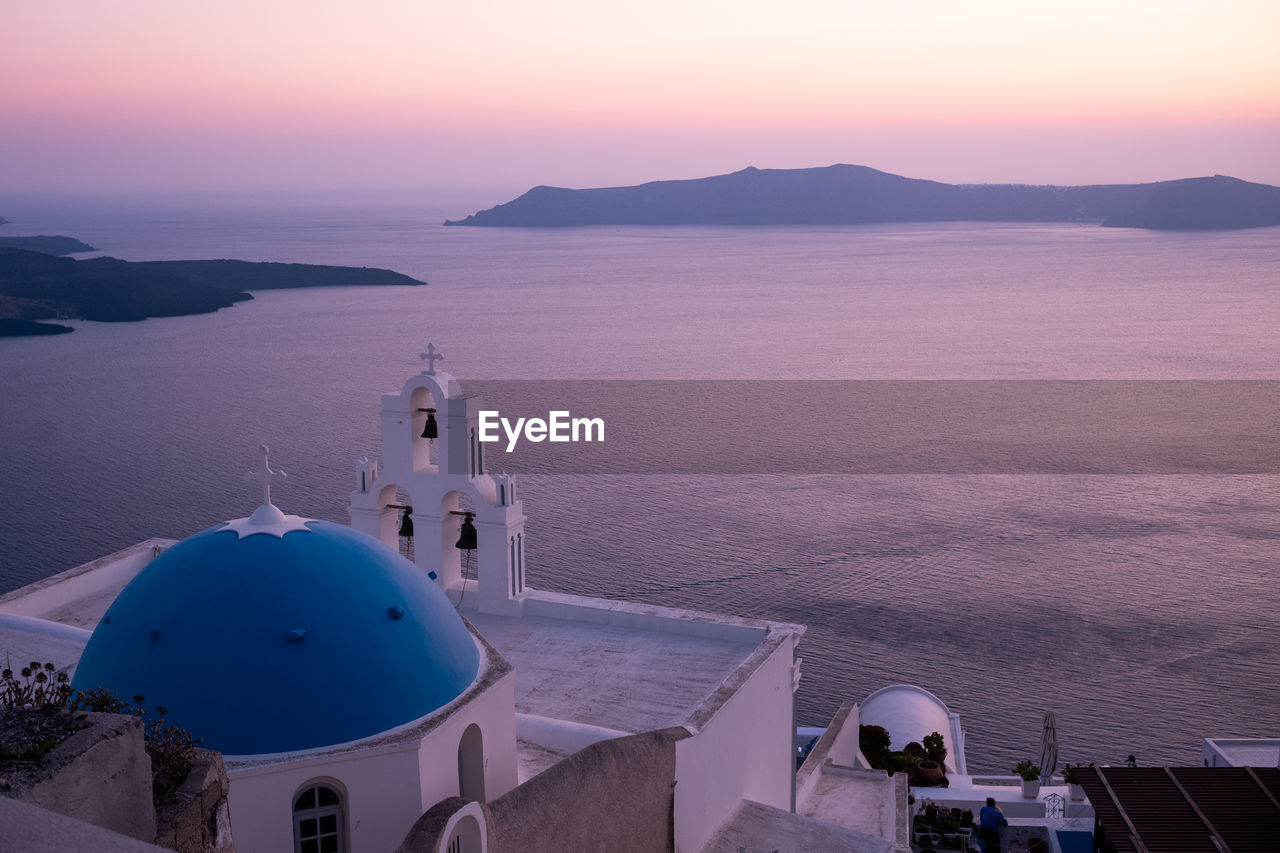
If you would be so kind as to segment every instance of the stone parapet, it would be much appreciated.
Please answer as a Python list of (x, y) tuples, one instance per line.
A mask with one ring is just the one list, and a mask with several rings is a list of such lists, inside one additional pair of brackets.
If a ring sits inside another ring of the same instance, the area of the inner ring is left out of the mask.
[[(128, 715), (74, 712), (83, 717), (84, 727), (77, 730), (37, 761), (0, 764), (0, 792), (21, 801), (150, 843), (156, 836), (156, 817), (151, 794), (152, 783), (151, 764), (145, 750), (142, 720)], [(48, 713), (41, 709), (33, 709), (30, 713)]]

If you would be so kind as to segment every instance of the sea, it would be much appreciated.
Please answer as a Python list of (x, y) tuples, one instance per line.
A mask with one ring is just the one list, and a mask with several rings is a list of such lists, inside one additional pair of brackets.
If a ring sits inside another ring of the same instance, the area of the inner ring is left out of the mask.
[[(1171, 233), (1069, 224), (940, 223), (834, 227), (594, 227), (563, 229), (477, 229), (441, 225), (504, 197), (418, 195), (2, 197), (3, 234), (67, 234), (123, 260), (226, 258), (393, 268), (429, 286), (268, 291), (217, 313), (116, 324), (70, 321), (74, 334), (0, 340), (0, 591), (9, 590), (154, 536), (180, 538), (254, 509), (258, 488), (243, 479), (264, 443), (289, 478), (272, 493), (285, 512), (344, 522), (357, 457), (379, 454), (379, 395), (399, 389), (430, 341), (446, 356), (441, 368), (470, 379), (1209, 380), (1280, 379), (1280, 229)], [(786, 474), (763, 470), (758, 474), (531, 475), (524, 478), (528, 583), (541, 588), (806, 624), (797, 723), (823, 726), (840, 704), (897, 682), (930, 689), (962, 717), (970, 771), (1006, 774), (1020, 758), (1038, 758), (1043, 712), (1055, 711), (1062, 762), (1198, 765), (1203, 736), (1280, 736), (1280, 476), (1273, 474), (922, 473)], [(817, 393), (806, 404), (820, 423), (828, 403)]]

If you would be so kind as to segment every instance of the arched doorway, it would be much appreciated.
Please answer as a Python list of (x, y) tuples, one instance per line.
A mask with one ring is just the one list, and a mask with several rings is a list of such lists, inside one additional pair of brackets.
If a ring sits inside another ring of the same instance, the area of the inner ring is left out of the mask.
[(483, 738), (479, 725), (470, 724), (464, 732), (458, 750), (459, 797), (485, 802)]
[(447, 848), (447, 853), (483, 853), (484, 847), (481, 830), (478, 822), (473, 815), (465, 815), (456, 822), (451, 832)]

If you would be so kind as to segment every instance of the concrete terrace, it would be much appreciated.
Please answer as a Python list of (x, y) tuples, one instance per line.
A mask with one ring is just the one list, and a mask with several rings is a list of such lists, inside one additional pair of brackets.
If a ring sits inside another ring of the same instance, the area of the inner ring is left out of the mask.
[(523, 782), (589, 744), (612, 737), (679, 726), (696, 731), (715, 715), (724, 699), (745, 681), (786, 635), (804, 632), (801, 626), (742, 619), (636, 603), (586, 598), (528, 588), (521, 603), (522, 615), (498, 615), (463, 609), (465, 617), (515, 669), (519, 778)]
[(0, 612), (38, 618), (85, 630), (91, 632), (122, 589), (147, 564), (176, 541), (168, 539), (150, 539), (111, 554), (32, 583), (0, 596)]
[(693, 636), (533, 616), (511, 617), (472, 613), (465, 614), (480, 633), (516, 668), (516, 712), (604, 728), (629, 734), (683, 724), (749, 657), (759, 642)]

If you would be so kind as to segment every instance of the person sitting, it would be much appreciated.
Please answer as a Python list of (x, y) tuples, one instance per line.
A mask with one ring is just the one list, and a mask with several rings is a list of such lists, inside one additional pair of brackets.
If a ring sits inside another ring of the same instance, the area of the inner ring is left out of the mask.
[(1000, 827), (1008, 826), (1008, 822), (992, 797), (987, 797), (985, 806), (980, 810), (979, 819), (979, 845), (984, 853), (1001, 853)]

